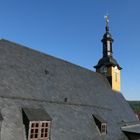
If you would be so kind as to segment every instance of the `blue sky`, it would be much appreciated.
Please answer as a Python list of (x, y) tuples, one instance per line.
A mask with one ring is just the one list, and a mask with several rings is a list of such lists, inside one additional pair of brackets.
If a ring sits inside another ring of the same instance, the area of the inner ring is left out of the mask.
[(126, 99), (133, 100), (140, 100), (140, 42), (140, 7), (139, 9), (140, 1), (138, 0), (119, 0), (115, 1), (111, 0), (0, 0), (0, 38), (4, 38), (24, 45), (39, 51), (64, 59), (71, 62), (94, 71), (93, 67), (102, 56), (102, 46), (101, 41), (103, 34), (105, 31), (105, 22), (103, 17), (108, 12), (110, 16), (110, 30), (114, 40), (113, 47), (114, 56), (117, 60), (123, 69), (121, 75), (121, 79), (122, 92)]

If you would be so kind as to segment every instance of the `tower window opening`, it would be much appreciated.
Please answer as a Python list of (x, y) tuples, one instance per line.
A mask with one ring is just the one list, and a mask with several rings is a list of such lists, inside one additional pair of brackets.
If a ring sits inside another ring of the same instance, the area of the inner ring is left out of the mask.
[(117, 83), (118, 73), (118, 69), (116, 65), (115, 67), (115, 80)]
[(117, 83), (117, 72), (115, 72), (115, 80)]

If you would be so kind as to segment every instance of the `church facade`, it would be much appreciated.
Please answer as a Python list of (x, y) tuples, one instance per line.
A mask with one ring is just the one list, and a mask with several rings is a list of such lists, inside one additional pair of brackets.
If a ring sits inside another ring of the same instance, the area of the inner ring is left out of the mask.
[(117, 62), (113, 57), (112, 52), (112, 44), (113, 40), (109, 32), (108, 21), (106, 27), (106, 32), (102, 39), (103, 45), (103, 56), (95, 67), (96, 68), (96, 72), (78, 66), (64, 60), (59, 59), (49, 55), (38, 52), (21, 45), (2, 39), (0, 41), (0, 140), (135, 140), (140, 139), (140, 123), (136, 116), (124, 98), (120, 91), (120, 74), (121, 68)]

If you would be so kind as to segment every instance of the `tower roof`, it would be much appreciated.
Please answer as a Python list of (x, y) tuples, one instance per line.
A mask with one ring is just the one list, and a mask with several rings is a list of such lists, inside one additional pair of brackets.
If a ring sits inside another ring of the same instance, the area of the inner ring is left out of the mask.
[(103, 39), (101, 41), (103, 42), (107, 40), (109, 40), (113, 42), (114, 40), (113, 41), (112, 36), (110, 32), (106, 32), (103, 36)]
[(96, 68), (100, 68), (102, 66), (108, 66), (106, 67), (111, 66), (117, 66), (119, 70), (120, 68), (120, 70), (122, 69), (118, 63), (114, 58), (112, 54), (113, 54), (112, 48), (112, 44), (114, 40), (113, 39), (111, 33), (109, 31), (109, 17), (107, 16), (105, 16), (106, 21), (105, 32), (103, 36), (103, 39), (101, 40), (103, 44), (103, 57), (99, 60), (97, 65), (93, 67)]
[(102, 42), (107, 41), (105, 40), (109, 40), (113, 42), (112, 36), (110, 32), (109, 31), (109, 16), (105, 16), (106, 21), (106, 25), (105, 30), (106, 31), (104, 35), (103, 36)]
[(96, 66), (93, 67), (95, 68), (99, 68), (104, 65), (104, 66), (108, 66), (106, 67), (111, 66), (117, 66), (119, 70), (120, 69), (121, 70), (122, 69), (117, 62), (113, 57), (105, 57), (101, 58)]

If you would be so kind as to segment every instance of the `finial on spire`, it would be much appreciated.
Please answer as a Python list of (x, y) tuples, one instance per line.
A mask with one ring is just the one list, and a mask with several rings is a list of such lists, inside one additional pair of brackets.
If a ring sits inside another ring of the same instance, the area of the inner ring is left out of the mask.
[(106, 32), (110, 31), (109, 30), (109, 15), (108, 14), (103, 17), (106, 19)]

